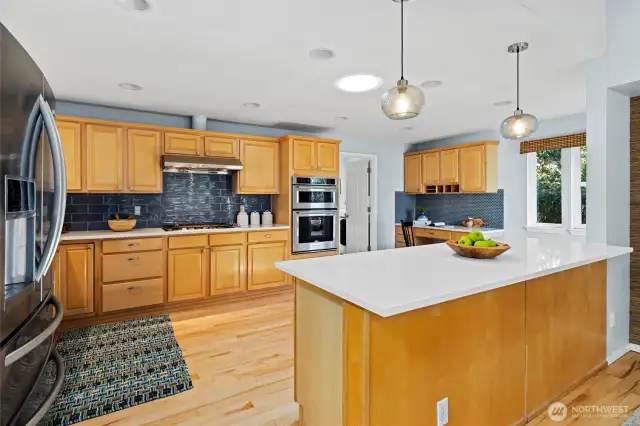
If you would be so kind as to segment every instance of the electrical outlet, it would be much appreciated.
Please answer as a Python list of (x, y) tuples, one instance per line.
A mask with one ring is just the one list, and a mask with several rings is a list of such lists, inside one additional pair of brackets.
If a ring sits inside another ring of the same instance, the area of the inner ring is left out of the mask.
[(616, 319), (615, 312), (611, 312), (609, 316), (609, 327), (611, 328), (615, 327)]
[(141, 215), (141, 207), (139, 206), (134, 206), (134, 215), (138, 216)]
[(437, 402), (437, 426), (443, 426), (447, 424), (448, 424), (448, 397)]

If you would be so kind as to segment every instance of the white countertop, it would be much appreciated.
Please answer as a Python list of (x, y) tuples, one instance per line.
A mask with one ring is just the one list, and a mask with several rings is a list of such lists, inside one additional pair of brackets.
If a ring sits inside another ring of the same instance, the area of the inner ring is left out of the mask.
[(633, 250), (628, 247), (609, 246), (604, 244), (575, 242), (568, 239), (544, 239), (507, 236), (501, 240), (510, 244), (512, 249), (495, 259), (488, 260), (472, 259), (458, 256), (445, 244), (439, 244), (283, 262), (275, 264), (278, 268), (319, 288), (383, 317), (391, 316), (475, 294), (629, 253)]
[(268, 226), (256, 226), (232, 228), (216, 229), (189, 230), (169, 231), (165, 231), (161, 228), (147, 228), (135, 229), (125, 232), (115, 232), (110, 230), (96, 231), (72, 231), (61, 235), (61, 241), (88, 240), (111, 239), (138, 238), (160, 236), (175, 236), (197, 234), (224, 233), (235, 232), (245, 232), (275, 230), (289, 229), (289, 225), (281, 225), (276, 224)]
[[(452, 225), (440, 226), (417, 225), (413, 225), (413, 228), (418, 229), (440, 230), (447, 231), (463, 232), (468, 233), (472, 231), (479, 231), (483, 233), (487, 237), (493, 238), (503, 236), (503, 230), (501, 229), (482, 227), (468, 227)], [(396, 226), (401, 226), (401, 224), (397, 222)]]

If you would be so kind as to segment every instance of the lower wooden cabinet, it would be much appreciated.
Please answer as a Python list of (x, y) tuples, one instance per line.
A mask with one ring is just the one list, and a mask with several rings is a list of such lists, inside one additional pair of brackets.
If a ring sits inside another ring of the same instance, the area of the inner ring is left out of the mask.
[(253, 290), (279, 286), (287, 284), (286, 279), (286, 274), (280, 270), (276, 268), (275, 263), (286, 260), (286, 241), (280, 242), (257, 244), (249, 244), (247, 249), (248, 253), (248, 270), (247, 277), (248, 285), (248, 290)]
[(197, 299), (202, 298), (207, 296), (207, 279), (209, 259), (209, 248), (192, 248), (190, 249), (170, 250), (168, 253), (168, 301), (172, 302)]
[(139, 307), (144, 307), (163, 303), (163, 278), (157, 278), (155, 279), (145, 280), (103, 285), (102, 288), (102, 312), (109, 312)]
[(246, 276), (246, 245), (232, 245), (232, 246), (211, 247), (210, 278), (210, 291), (212, 296), (246, 291), (247, 287)]
[(75, 244), (73, 245), (65, 245), (60, 247), (57, 258), (53, 263), (55, 284), (54, 282), (54, 293), (59, 299), (63, 306), (65, 318), (76, 315), (90, 314), (94, 312), (94, 244)]

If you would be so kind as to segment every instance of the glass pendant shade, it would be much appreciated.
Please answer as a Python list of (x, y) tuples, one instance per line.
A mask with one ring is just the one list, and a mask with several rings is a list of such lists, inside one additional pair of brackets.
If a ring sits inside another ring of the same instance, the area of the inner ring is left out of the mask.
[(424, 95), (421, 89), (415, 86), (408, 84), (407, 80), (401, 79), (396, 85), (383, 94), (381, 106), (383, 111), (388, 118), (395, 120), (400, 120), (413, 118), (419, 115), (425, 101)]
[(514, 113), (514, 114), (503, 121), (500, 127), (501, 134), (504, 138), (511, 139), (520, 139), (532, 135), (537, 129), (538, 125), (538, 121), (536, 117), (532, 115), (523, 113), (523, 111), (518, 109)]

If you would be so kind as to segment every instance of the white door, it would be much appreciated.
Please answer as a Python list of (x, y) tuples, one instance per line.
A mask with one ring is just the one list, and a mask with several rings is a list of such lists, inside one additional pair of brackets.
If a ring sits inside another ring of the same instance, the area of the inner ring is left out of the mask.
[(346, 253), (349, 254), (370, 250), (370, 194), (369, 190), (370, 176), (370, 170), (369, 161), (365, 160), (347, 162), (346, 185), (347, 227), (346, 238)]

